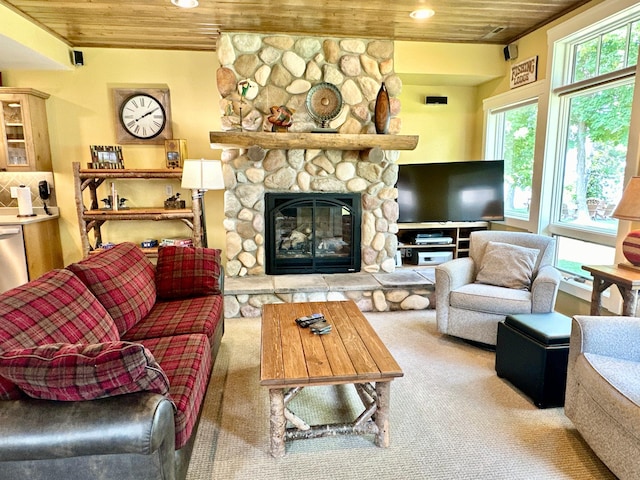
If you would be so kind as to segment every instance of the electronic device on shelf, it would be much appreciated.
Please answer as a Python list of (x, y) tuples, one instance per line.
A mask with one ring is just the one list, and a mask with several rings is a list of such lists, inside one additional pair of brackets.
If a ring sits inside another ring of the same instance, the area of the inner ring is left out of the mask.
[(453, 251), (433, 251), (413, 250), (412, 263), (415, 265), (423, 266), (436, 265), (446, 262), (453, 259)]
[(453, 237), (432, 237), (420, 238), (416, 235), (415, 244), (418, 245), (431, 245), (452, 244), (453, 242)]

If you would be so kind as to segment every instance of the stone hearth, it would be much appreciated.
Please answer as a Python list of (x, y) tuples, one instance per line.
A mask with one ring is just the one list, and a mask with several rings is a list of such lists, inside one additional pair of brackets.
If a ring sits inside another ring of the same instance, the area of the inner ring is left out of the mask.
[(418, 310), (435, 307), (435, 275), (433, 267), (413, 270), (404, 270), (390, 273), (369, 274), (364, 272), (343, 274), (326, 274), (229, 277), (225, 278), (225, 318), (260, 316), (263, 304), (314, 301), (337, 301), (349, 299), (354, 301), (362, 311)]

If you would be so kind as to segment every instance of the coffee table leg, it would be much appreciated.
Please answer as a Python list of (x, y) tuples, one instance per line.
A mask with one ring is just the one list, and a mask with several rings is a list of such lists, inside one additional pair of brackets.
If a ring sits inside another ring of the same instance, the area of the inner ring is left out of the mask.
[(375, 443), (377, 446), (385, 448), (389, 446), (390, 442), (389, 431), (389, 418), (390, 396), (390, 382), (376, 382), (375, 388), (377, 396), (377, 409), (375, 415), (375, 422), (378, 428), (378, 432), (375, 438)]
[(285, 443), (286, 419), (284, 413), (285, 409), (284, 396), (284, 390), (280, 388), (269, 389), (270, 403), (270, 445), (271, 455), (276, 458), (283, 457), (285, 454)]

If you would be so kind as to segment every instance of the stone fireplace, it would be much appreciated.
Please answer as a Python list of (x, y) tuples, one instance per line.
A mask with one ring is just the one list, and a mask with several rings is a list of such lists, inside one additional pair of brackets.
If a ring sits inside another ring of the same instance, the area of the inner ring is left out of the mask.
[(304, 193), (265, 193), (266, 236), (265, 241), (266, 274), (335, 273), (360, 272), (361, 204), (360, 194)]
[[(221, 94), (221, 124), (224, 131), (262, 132), (272, 130), (268, 119), (272, 107), (284, 105), (294, 112), (290, 133), (310, 132), (317, 128), (305, 107), (306, 93), (317, 83), (328, 82), (337, 86), (343, 98), (343, 108), (338, 117), (328, 125), (340, 134), (376, 134), (372, 119), (376, 96), (383, 81), (390, 96), (391, 116), (389, 134), (399, 134), (401, 125), (398, 115), (401, 107), (397, 97), (401, 90), (401, 81), (393, 70), (393, 42), (359, 39), (312, 38), (281, 35), (236, 34), (226, 33), (220, 37), (218, 52), (221, 67), (217, 73), (218, 88)], [(226, 274), (232, 277), (263, 275), (271, 271), (266, 242), (265, 193), (356, 194), (360, 199), (360, 244), (354, 271), (373, 273), (394, 271), (398, 212), (396, 188), (398, 151), (342, 148), (263, 147), (257, 143), (249, 147), (224, 148), (222, 155), (225, 186)]]

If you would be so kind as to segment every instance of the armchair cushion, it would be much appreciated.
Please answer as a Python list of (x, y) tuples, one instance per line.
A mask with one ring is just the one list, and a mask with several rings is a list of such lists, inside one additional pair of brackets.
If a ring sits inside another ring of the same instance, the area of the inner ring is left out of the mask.
[(156, 271), (156, 289), (158, 297), (162, 299), (178, 299), (203, 295), (212, 295), (220, 293), (220, 286), (218, 280), (220, 273), (220, 249), (168, 246), (159, 249)]
[(133, 392), (144, 391), (166, 394), (169, 390), (169, 381), (149, 350), (140, 344), (117, 341), (89, 345), (57, 343), (30, 348), (11, 350), (0, 355), (0, 375), (14, 383), (25, 393), (34, 398), (64, 401), (90, 400)]
[(488, 241), (488, 243), (476, 276), (476, 282), (480, 283), (509, 288), (523, 290), (530, 290), (533, 272), (539, 252), (539, 250), (501, 242)]

